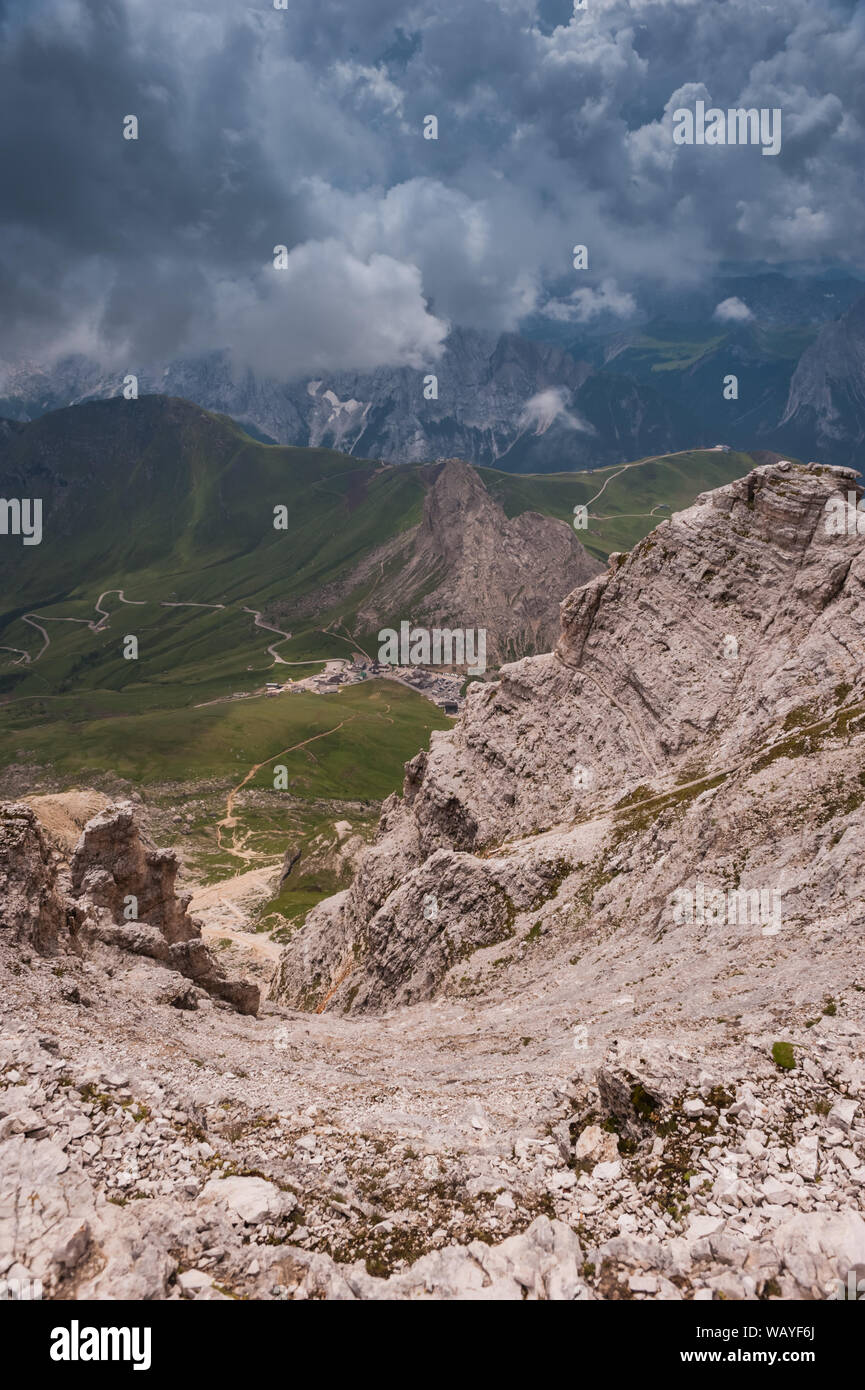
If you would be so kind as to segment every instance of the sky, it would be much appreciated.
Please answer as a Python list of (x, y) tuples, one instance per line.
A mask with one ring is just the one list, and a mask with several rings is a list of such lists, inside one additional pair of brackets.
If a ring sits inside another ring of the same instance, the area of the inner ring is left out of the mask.
[[(341, 368), (422, 367), (436, 361), (451, 325), (514, 331), (528, 315), (582, 325), (602, 315), (625, 325), (652, 289), (700, 286), (723, 264), (865, 269), (865, 214), (862, 197), (865, 114), (865, 5), (843, 0), (588, 0), (576, 11), (569, 0), (289, 0), (283, 11), (262, 0), (0, 0), (0, 359), (44, 361), (75, 350), (128, 367), (227, 346), (239, 365), (282, 380)], [(757, 147), (676, 145), (673, 112), (705, 105), (782, 110), (782, 147), (776, 158)], [(587, 269), (572, 266), (577, 243), (587, 247)], [(128, 115), (138, 118), (138, 139), (123, 138)], [(424, 139), (424, 121), (436, 116), (438, 139)]]

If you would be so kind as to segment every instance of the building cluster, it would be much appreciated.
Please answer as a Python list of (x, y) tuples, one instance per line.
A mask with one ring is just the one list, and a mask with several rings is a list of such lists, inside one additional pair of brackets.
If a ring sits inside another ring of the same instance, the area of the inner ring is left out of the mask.
[(392, 679), (408, 686), (438, 705), (448, 714), (458, 714), (463, 702), (461, 692), (465, 676), (416, 666), (398, 667), (383, 663), (356, 651), (350, 659), (336, 659), (325, 661), (324, 670), (297, 680), (267, 681), (264, 692), (269, 698), (285, 694), (307, 692), (321, 694), (337, 692), (344, 686), (357, 684), (370, 679)]

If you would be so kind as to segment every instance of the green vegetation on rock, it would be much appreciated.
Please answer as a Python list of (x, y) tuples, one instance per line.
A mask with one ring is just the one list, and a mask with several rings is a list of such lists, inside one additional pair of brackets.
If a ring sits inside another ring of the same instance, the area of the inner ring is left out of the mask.
[(778, 1067), (784, 1070), (793, 1070), (796, 1066), (793, 1049), (789, 1042), (778, 1041), (773, 1044), (771, 1051), (772, 1058)]

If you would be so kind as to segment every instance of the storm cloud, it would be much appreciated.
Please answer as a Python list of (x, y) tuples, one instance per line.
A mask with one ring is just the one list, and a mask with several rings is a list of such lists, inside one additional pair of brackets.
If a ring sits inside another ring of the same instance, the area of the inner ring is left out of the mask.
[[(0, 357), (10, 360), (82, 350), (126, 367), (225, 345), (240, 364), (281, 379), (336, 367), (421, 366), (435, 361), (450, 324), (513, 330), (529, 313), (582, 324), (599, 314), (628, 319), (647, 286), (702, 284), (721, 262), (863, 267), (865, 235), (861, 181), (865, 111), (865, 9), (851, 1), (765, 0), (593, 0), (576, 12), (558, 0), (439, 0), (425, 5), (383, 0), (291, 0), (283, 11), (261, 0), (0, 0)], [(699, 100), (718, 107), (782, 108), (784, 148), (770, 161), (753, 148), (675, 146), (671, 113)], [(576, 242), (590, 250), (587, 271), (571, 265)], [(124, 117), (137, 117), (138, 139), (123, 139)], [(424, 139), (424, 117), (437, 117), (438, 139)], [(274, 247), (288, 248), (284, 269), (274, 269)]]

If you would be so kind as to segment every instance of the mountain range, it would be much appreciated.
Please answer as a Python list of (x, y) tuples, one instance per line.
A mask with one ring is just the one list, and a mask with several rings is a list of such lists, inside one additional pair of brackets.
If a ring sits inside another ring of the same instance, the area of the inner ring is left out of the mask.
[[(441, 358), (423, 369), (381, 368), (371, 372), (342, 371), (285, 383), (237, 367), (223, 349), (159, 364), (106, 368), (82, 356), (68, 356), (50, 364), (0, 364), (0, 415), (23, 421), (71, 404), (120, 396), (129, 373), (136, 375), (138, 392), (179, 396), (237, 420), (246, 431), (265, 442), (337, 450), (355, 457), (405, 463), (452, 457), (510, 472), (558, 472), (601, 467), (643, 456), (724, 443), (739, 449), (768, 449), (853, 467), (865, 427), (861, 381), (865, 342), (865, 303), (860, 282), (850, 278), (810, 281), (767, 275), (725, 280), (727, 317), (709, 309), (714, 294), (687, 295), (676, 304), (659, 297), (656, 313), (623, 330), (608, 321), (582, 327), (535, 316), (521, 333), (496, 334), (455, 326), (449, 334)], [(724, 380), (736, 375), (738, 399), (725, 399)], [(434, 398), (425, 386), (431, 373), (436, 379)]]

